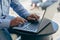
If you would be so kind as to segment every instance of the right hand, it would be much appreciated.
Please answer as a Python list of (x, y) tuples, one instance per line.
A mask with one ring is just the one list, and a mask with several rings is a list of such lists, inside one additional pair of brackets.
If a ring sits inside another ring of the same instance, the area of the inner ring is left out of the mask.
[(16, 19), (11, 20), (10, 25), (11, 26), (16, 26), (16, 25), (25, 23), (27, 20), (24, 20), (26, 19), (19, 17), (14, 18)]

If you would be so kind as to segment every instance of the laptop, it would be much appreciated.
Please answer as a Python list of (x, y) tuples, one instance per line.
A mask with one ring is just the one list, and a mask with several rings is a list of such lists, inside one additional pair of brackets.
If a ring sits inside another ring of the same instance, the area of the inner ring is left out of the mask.
[(23, 31), (35, 33), (38, 33), (48, 26), (51, 22), (51, 19), (53, 19), (54, 14), (58, 12), (57, 11), (58, 2), (55, 3), (47, 8), (44, 13), (41, 20), (40, 18), (39, 20), (35, 22), (33, 21), (29, 22), (29, 21), (24, 24), (20, 25), (17, 26), (19, 27), (14, 27), (12, 28), (18, 30)]

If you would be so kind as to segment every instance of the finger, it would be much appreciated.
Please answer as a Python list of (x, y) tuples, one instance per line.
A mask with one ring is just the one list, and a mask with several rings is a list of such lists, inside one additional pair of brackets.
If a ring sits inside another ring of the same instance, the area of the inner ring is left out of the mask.
[(39, 16), (35, 14), (36, 15), (33, 15), (36, 20), (40, 19), (39, 18)]
[(28, 21), (26, 20), (22, 21), (20, 21), (19, 24), (23, 24)]
[(17, 17), (17, 20), (22, 23), (25, 23), (27, 20), (23, 18)]
[(16, 20), (20, 23), (24, 23), (23, 18), (16, 17), (18, 18)]
[(38, 19), (41, 17), (36, 15)]
[(24, 23), (27, 21), (23, 19), (21, 22)]
[(32, 14), (28, 17), (35, 17), (33, 15), (35, 14)]
[(20, 21), (16, 21), (16, 24), (22, 24), (24, 23)]
[(19, 22), (19, 24), (24, 24), (21, 22)]
[(28, 17), (28, 20), (35, 20), (35, 18)]
[(32, 17), (33, 19), (34, 17), (36, 21), (38, 18), (36, 17), (38, 16), (34, 14)]
[(28, 20), (22, 19), (21, 22), (24, 23)]
[(35, 19), (38, 19), (37, 15), (34, 15)]
[(27, 20), (23, 18), (22, 19), (23, 22), (27, 22)]
[(36, 19), (38, 20), (39, 18), (40, 17), (36, 15)]
[(20, 24), (19, 23), (21, 24), (21, 22), (17, 21), (16, 20), (16, 24)]
[(24, 22), (25, 21), (21, 20), (20, 23), (23, 24)]
[(27, 20), (23, 20), (26, 22), (27, 22)]

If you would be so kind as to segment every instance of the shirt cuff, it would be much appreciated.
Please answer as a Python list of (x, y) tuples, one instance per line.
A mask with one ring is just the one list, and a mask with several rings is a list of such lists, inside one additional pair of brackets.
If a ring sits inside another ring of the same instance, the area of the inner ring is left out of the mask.
[(3, 28), (9, 28), (10, 26), (10, 24), (11, 20), (15, 18), (16, 17), (9, 16), (4, 19), (0, 19), (1, 21), (0, 25), (0, 29)]

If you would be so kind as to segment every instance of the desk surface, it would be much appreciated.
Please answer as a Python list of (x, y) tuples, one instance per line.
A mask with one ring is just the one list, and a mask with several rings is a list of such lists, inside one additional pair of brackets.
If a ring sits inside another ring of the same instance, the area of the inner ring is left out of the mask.
[(50, 35), (55, 33), (58, 29), (58, 24), (56, 24), (56, 23), (52, 21), (51, 24), (50, 24), (43, 30), (39, 33), (37, 34), (32, 33), (28, 32), (21, 31), (17, 30), (12, 30), (15, 31), (15, 32), (20, 34), (23, 35), (42, 35), (40, 36), (45, 35)]

